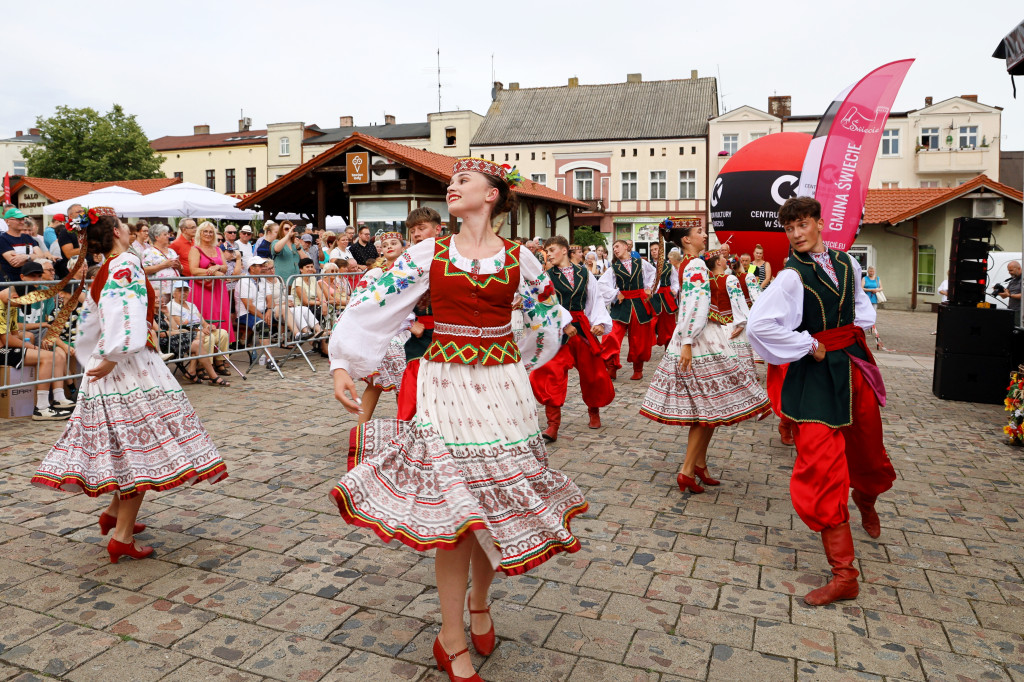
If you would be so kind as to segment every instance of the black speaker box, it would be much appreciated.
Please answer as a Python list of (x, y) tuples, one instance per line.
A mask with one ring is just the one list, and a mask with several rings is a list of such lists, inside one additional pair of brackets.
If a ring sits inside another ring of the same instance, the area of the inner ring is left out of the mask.
[(933, 394), (940, 399), (990, 404), (1002, 404), (1006, 396), (1012, 364), (1010, 355), (984, 357), (973, 355), (950, 353), (943, 353), (937, 350), (935, 354), (933, 381)]
[(991, 222), (966, 218), (957, 218), (954, 222), (952, 233), (949, 263), (949, 302), (956, 306), (974, 306), (984, 300), (987, 277), (988, 256), (991, 245)]
[(1014, 311), (1008, 309), (967, 307), (942, 304), (938, 310), (936, 345), (936, 353), (959, 354), (981, 358), (1010, 356), (1012, 350), (1015, 321)]

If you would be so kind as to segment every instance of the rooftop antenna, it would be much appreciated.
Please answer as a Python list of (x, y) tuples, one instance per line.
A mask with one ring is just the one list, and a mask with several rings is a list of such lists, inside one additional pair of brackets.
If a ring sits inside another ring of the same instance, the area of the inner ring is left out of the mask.
[(722, 87), (722, 79), (721, 75), (720, 64), (716, 64), (720, 102), (720, 113), (723, 113), (727, 111), (724, 97), (725, 97)]
[(495, 56), (492, 52), (491, 59), (491, 84), (495, 83)]
[(438, 46), (437, 53), (437, 70), (438, 92), (438, 110), (439, 114), (442, 110), (441, 85), (441, 77), (440, 54), (440, 50)]

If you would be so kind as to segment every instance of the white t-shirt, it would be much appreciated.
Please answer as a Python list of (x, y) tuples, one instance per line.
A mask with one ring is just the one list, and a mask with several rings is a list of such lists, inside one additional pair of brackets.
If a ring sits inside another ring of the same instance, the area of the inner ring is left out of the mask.
[(197, 322), (201, 322), (203, 318), (199, 310), (193, 303), (186, 301), (181, 305), (176, 301), (172, 300), (168, 305), (168, 311), (171, 316), (180, 318), (182, 325)]
[(246, 244), (239, 240), (234, 243), (238, 248), (242, 257), (242, 272), (247, 273), (250, 264), (254, 256), (255, 251), (253, 242)]
[[(943, 280), (939, 286), (938, 290), (941, 292), (946, 291), (948, 292), (949, 285), (948, 284), (948, 280)], [(948, 302), (948, 298), (946, 294), (942, 294), (941, 298), (941, 302)]]
[(329, 259), (333, 261), (337, 259), (348, 260), (353, 258), (349, 249), (343, 250), (337, 247), (336, 247), (330, 251), (329, 255)]
[(262, 315), (266, 309), (266, 279), (245, 278), (239, 281), (235, 291), (236, 303), (236, 314), (240, 317), (249, 314), (248, 309), (241, 299), (248, 299), (255, 307), (258, 313)]

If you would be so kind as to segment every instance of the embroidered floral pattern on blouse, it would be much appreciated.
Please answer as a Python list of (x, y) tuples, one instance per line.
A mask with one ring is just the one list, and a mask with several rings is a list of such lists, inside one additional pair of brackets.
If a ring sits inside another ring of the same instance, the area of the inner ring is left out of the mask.
[(389, 270), (371, 282), (361, 282), (362, 287), (353, 292), (353, 296), (348, 306), (351, 309), (367, 301), (372, 301), (381, 307), (387, 306), (387, 296), (406, 290), (424, 274), (423, 269), (414, 262), (407, 254), (403, 254)]
[(701, 333), (707, 324), (711, 298), (709, 272), (702, 259), (694, 258), (687, 263), (684, 269), (681, 288), (682, 292), (677, 326), (674, 336), (677, 343), (689, 343)]

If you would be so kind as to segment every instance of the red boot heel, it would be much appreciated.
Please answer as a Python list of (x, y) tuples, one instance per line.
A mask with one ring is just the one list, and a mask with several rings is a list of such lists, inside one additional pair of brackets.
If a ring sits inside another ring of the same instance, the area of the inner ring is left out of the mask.
[(111, 562), (116, 564), (123, 555), (135, 559), (142, 559), (150, 556), (154, 550), (152, 546), (145, 546), (141, 548), (136, 547), (135, 543), (123, 543), (111, 538), (107, 547)]
[[(491, 623), (489, 631), (481, 635), (472, 632), (472, 625), (470, 629), (471, 640), (476, 651), (483, 656), (488, 656), (493, 653), (495, 646), (495, 631), (493, 618), (489, 618)], [(470, 608), (469, 597), (467, 594), (467, 609), (471, 615), (485, 613), (490, 614), (490, 609), (486, 608), (482, 610), (474, 610)]]
[(470, 677), (464, 677), (456, 676), (452, 671), (451, 666), (455, 659), (464, 654), (468, 654), (468, 648), (460, 651), (454, 654), (448, 654), (441, 644), (438, 636), (435, 640), (433, 647), (433, 653), (438, 670), (445, 672), (448, 675), (450, 682), (485, 682), (476, 672)]
[(716, 486), (720, 485), (721, 481), (710, 477), (706, 467), (695, 467), (695, 478), (699, 478), (704, 485), (711, 486)]
[[(98, 523), (101, 530), (101, 535), (106, 536), (110, 530), (115, 529), (117, 518), (104, 512), (100, 515)], [(135, 523), (133, 527), (133, 534), (138, 534), (143, 532), (146, 528), (146, 524)]]
[(686, 476), (680, 472), (677, 476), (677, 483), (681, 492), (685, 492), (688, 490), (693, 493), (698, 494), (704, 492), (704, 488), (698, 484), (694, 478)]

